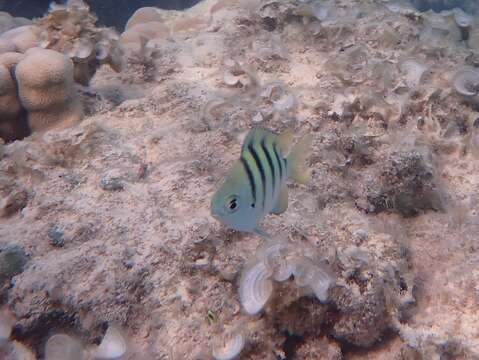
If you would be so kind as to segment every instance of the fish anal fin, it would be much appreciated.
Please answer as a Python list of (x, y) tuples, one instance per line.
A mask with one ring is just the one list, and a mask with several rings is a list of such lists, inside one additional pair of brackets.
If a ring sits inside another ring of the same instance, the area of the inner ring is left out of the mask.
[(276, 203), (274, 208), (272, 209), (272, 213), (277, 215), (282, 213), (286, 211), (288, 206), (288, 191), (287, 187), (284, 187), (279, 195)]
[(262, 238), (266, 240), (270, 240), (272, 239), (271, 235), (270, 235), (264, 230), (260, 227), (256, 227), (253, 232), (258, 235)]

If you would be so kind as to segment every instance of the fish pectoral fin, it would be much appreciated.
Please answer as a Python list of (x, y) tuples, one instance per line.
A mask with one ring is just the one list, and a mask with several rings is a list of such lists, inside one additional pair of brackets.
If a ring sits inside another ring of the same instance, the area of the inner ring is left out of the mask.
[(290, 130), (286, 130), (286, 131), (279, 135), (278, 134), (277, 141), (278, 145), (282, 153), (283, 154), (287, 153), (294, 139), (294, 135), (293, 134)]
[(297, 182), (301, 184), (308, 184), (310, 180), (310, 172), (305, 163), (306, 158), (309, 156), (311, 149), (312, 141), (312, 137), (309, 133), (301, 139), (293, 148), (287, 159), (288, 161), (288, 170), (291, 178)]
[(272, 209), (272, 213), (277, 215), (282, 213), (285, 212), (288, 206), (288, 190), (286, 186), (281, 191), (278, 198), (274, 208)]
[(256, 227), (253, 232), (258, 235), (262, 238), (266, 240), (271, 240), (272, 238), (267, 232), (260, 227)]

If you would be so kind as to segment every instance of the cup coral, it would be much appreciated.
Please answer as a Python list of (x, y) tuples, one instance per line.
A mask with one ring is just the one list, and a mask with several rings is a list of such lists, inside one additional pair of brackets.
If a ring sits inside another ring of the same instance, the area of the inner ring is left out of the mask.
[(82, 110), (75, 92), (73, 76), (73, 63), (68, 57), (58, 52), (46, 49), (35, 48), (28, 51), (24, 59), (15, 67), (15, 76), (18, 83), (20, 100), (23, 106), (28, 111), (28, 122), (32, 130), (44, 130), (60, 120), (60, 119), (69, 125), (78, 121), (82, 118)]

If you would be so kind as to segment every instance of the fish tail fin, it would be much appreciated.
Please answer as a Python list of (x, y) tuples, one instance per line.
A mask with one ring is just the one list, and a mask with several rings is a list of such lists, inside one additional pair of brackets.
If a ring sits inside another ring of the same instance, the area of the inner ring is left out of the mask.
[(305, 162), (306, 159), (310, 154), (313, 137), (309, 134), (307, 134), (296, 144), (295, 144), (287, 158), (288, 162), (288, 170), (291, 178), (297, 182), (301, 184), (308, 184), (310, 180), (310, 170), (306, 167)]

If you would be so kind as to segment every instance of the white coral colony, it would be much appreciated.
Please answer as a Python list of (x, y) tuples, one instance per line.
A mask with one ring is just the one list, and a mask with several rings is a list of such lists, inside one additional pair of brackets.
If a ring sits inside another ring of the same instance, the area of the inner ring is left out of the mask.
[(323, 265), (313, 263), (313, 261), (305, 257), (303, 257), (297, 260), (294, 270), (295, 281), (298, 287), (309, 287), (314, 293), (317, 298), (320, 302), (326, 302), (328, 298), (328, 290), (334, 281), (327, 268), (322, 266)]
[(467, 28), (471, 27), (474, 23), (474, 17), (464, 12), (462, 9), (458, 8), (454, 8), (453, 12), (454, 14), (454, 18), (457, 25), (462, 28)]
[(476, 95), (479, 90), (479, 73), (471, 69), (463, 69), (458, 71), (455, 75), (453, 79), (453, 85), (456, 91), (461, 94), (467, 96), (472, 96)]
[(254, 315), (260, 312), (272, 294), (273, 289), (273, 285), (270, 279), (272, 274), (270, 269), (265, 264), (262, 260), (246, 268), (240, 281), (239, 292), (240, 301), (246, 312), (250, 315)]
[(117, 360), (121, 359), (125, 355), (127, 350), (126, 343), (124, 339), (119, 330), (112, 326), (110, 326), (107, 330), (103, 339), (99, 346), (93, 351), (93, 355), (94, 359), (99, 360)]
[(413, 58), (408, 58), (410, 59), (406, 59), (400, 63), (399, 67), (401, 71), (405, 76), (406, 85), (410, 88), (414, 88), (418, 86), (425, 72), (428, 68), (428, 66)]
[(317, 266), (315, 270), (315, 275), (314, 279), (310, 284), (310, 286), (318, 300), (321, 302), (326, 302), (328, 298), (328, 291), (333, 282), (333, 279), (327, 270), (321, 266)]
[(261, 256), (264, 260), (266, 265), (272, 270), (273, 274), (273, 280), (280, 282), (285, 281), (289, 279), (293, 273), (294, 269), (294, 265), (288, 255), (288, 253), (290, 250), (286, 244), (280, 243), (272, 243), (267, 245), (265, 249), (262, 251)]
[(242, 333), (238, 333), (233, 336), (229, 336), (224, 340), (220, 343), (213, 347), (213, 356), (215, 360), (232, 360), (236, 358), (240, 354), (243, 349), (245, 345), (245, 338)]
[(45, 360), (84, 360), (84, 352), (80, 343), (76, 340), (69, 336), (65, 334), (56, 334), (49, 338), (46, 344), (45, 351)]

